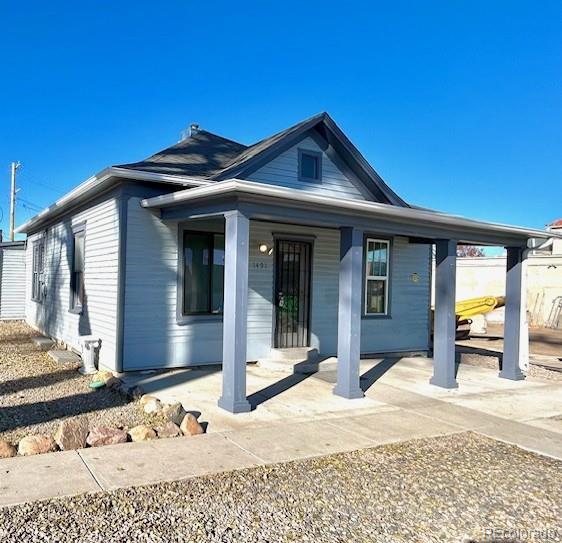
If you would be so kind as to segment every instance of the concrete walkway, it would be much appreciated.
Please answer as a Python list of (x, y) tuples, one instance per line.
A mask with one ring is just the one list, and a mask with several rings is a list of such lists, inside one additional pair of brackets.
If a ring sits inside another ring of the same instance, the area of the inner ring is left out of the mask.
[[(399, 360), (371, 360), (362, 362), (364, 399), (349, 401), (331, 395), (335, 376), (330, 372), (323, 372), (307, 378), (269, 371), (256, 367), (249, 369), (248, 385), (256, 410), (249, 414), (233, 416), (211, 407), (220, 390), (220, 372), (176, 372), (172, 374), (142, 376), (146, 389), (151, 381), (154, 393), (166, 400), (181, 398), (186, 408), (201, 407), (202, 419), (208, 422), (208, 435), (112, 446), (0, 460), (0, 506), (59, 496), (65, 496), (180, 479), (279, 462), (295, 460), (411, 439), (443, 435), (470, 430), (547, 455), (562, 459), (562, 382), (531, 380), (515, 382), (499, 379), (496, 371), (461, 364), (458, 375), (459, 390), (443, 390), (428, 384), (432, 361), (421, 358)], [(164, 378), (168, 386), (161, 386)]]

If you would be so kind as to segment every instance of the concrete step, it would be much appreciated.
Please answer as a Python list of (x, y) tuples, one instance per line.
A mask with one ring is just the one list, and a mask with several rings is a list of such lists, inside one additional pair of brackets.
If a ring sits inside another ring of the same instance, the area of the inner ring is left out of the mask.
[(55, 343), (51, 338), (44, 336), (37, 336), (39, 337), (34, 337), (33, 336), (32, 341), (40, 350), (44, 351), (48, 351), (53, 347)]
[(258, 360), (258, 366), (268, 369), (279, 371), (293, 372), (297, 365), (313, 362), (318, 358), (318, 353), (317, 349), (307, 347), (305, 348), (277, 349), (271, 349), (269, 357)]
[(62, 364), (81, 364), (81, 357), (77, 354), (69, 350), (56, 349), (48, 351), (48, 355), (55, 361)]

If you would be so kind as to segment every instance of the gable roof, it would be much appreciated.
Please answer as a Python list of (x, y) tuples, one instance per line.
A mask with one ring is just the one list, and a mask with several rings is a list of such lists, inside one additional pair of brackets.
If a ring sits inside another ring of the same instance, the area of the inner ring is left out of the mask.
[(377, 200), (398, 206), (409, 207), (383, 180), (327, 113), (323, 112), (296, 124), (282, 131), (248, 146), (202, 130), (177, 144), (161, 151), (142, 161), (130, 164), (123, 164), (115, 167), (156, 173), (186, 175), (216, 181), (233, 178), (243, 178), (300, 141), (310, 133), (315, 138), (331, 160), (346, 174), (363, 185)]
[(402, 207), (411, 207), (387, 185), (340, 129), (327, 113), (320, 113), (250, 146), (223, 137), (204, 130), (199, 130), (190, 137), (139, 162), (108, 167), (88, 179), (16, 229), (17, 233), (30, 233), (42, 227), (50, 221), (114, 185), (116, 179), (149, 182), (180, 187), (195, 187), (212, 184), (236, 177), (243, 178), (285, 150), (298, 143), (308, 135), (312, 136), (336, 166), (356, 183), (358, 179), (369, 193), (380, 202)]

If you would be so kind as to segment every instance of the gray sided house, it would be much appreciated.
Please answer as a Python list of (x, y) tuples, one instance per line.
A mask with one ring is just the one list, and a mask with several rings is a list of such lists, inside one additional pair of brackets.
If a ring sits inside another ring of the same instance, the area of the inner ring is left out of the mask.
[(25, 280), (26, 246), (25, 241), (1, 242), (2, 231), (0, 229), (0, 320), (20, 320), (25, 318), (26, 314)]
[(218, 363), (223, 364), (223, 394), (218, 404), (232, 412), (248, 411), (245, 380), (246, 362), (275, 357), (284, 349), (315, 349), (322, 355), (339, 357), (336, 393), (348, 398), (360, 397), (359, 357), (371, 353), (430, 351), (430, 279), (432, 246), (436, 245), (436, 299), (433, 384), (454, 387), (454, 285), (457, 242), (508, 246), (508, 298), (506, 336), (507, 340), (502, 377), (521, 378), (520, 355), (522, 264), (529, 244), (541, 244), (551, 233), (480, 222), (413, 207), (400, 198), (381, 178), (325, 112), (252, 145), (244, 145), (192, 126), (190, 137), (142, 161), (106, 168), (18, 229), (27, 234), (26, 317), (30, 324), (79, 351), (84, 337), (100, 338), (99, 364), (116, 371), (182, 367)]

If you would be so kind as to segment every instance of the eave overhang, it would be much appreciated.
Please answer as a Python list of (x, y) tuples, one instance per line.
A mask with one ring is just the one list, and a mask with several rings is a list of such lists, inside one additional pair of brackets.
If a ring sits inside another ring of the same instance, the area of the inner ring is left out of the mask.
[(337, 214), (396, 223), (418, 228), (427, 236), (428, 232), (435, 231), (435, 239), (450, 232), (451, 236), (461, 242), (489, 245), (515, 245), (524, 246), (554, 237), (552, 232), (470, 219), (460, 216), (420, 209), (402, 207), (368, 201), (334, 198), (317, 194), (244, 180), (230, 179), (212, 185), (193, 188), (142, 200), (141, 205), (147, 209), (165, 209), (180, 206), (185, 206), (212, 201), (218, 198), (233, 197), (247, 201), (261, 202), (308, 210), (312, 212), (321, 212), (328, 215)]
[(108, 167), (88, 179), (66, 194), (49, 207), (45, 209), (17, 228), (15, 232), (28, 234), (37, 230), (59, 216), (95, 197), (113, 187), (118, 180), (130, 180), (169, 184), (186, 187), (205, 186), (213, 183), (205, 179), (140, 171), (135, 171), (117, 167)]

